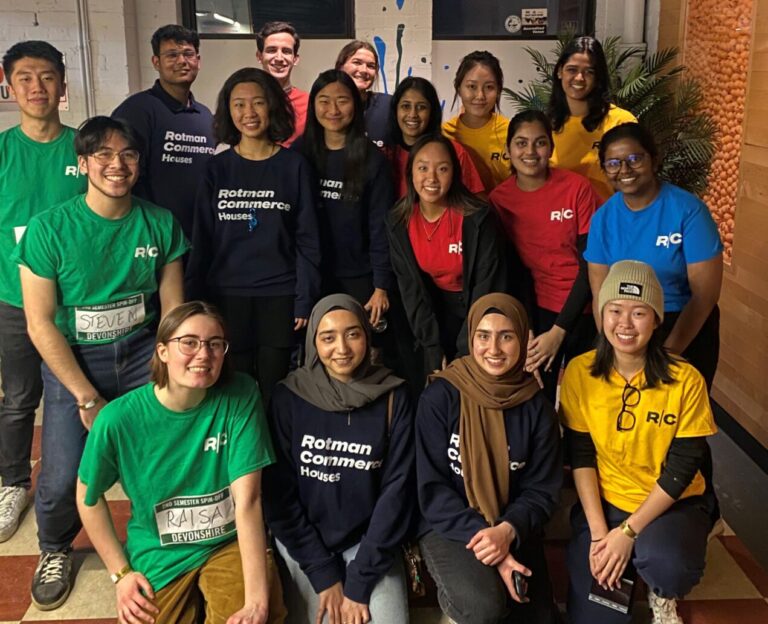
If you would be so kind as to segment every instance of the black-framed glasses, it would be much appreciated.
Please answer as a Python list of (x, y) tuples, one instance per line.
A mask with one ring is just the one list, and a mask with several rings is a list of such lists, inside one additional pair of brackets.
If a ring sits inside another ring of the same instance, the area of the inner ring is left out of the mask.
[(617, 431), (629, 431), (633, 429), (636, 422), (636, 418), (634, 413), (627, 408), (635, 408), (640, 403), (641, 394), (640, 389), (627, 382), (622, 393), (622, 408), (617, 417)]
[(608, 173), (618, 173), (621, 169), (622, 163), (626, 163), (629, 169), (633, 170), (641, 167), (645, 161), (647, 155), (644, 153), (633, 153), (628, 155), (623, 159), (616, 158), (608, 159), (603, 162), (603, 169)]
[(98, 164), (104, 166), (110, 165), (116, 157), (123, 163), (127, 165), (134, 165), (138, 163), (140, 158), (140, 151), (131, 148), (118, 151), (110, 149), (101, 149), (91, 154), (91, 155)]
[(213, 355), (223, 355), (227, 353), (229, 347), (229, 343), (226, 339), (216, 337), (206, 340), (200, 338), (192, 335), (186, 335), (179, 337), (171, 338), (166, 342), (176, 342), (179, 350), (181, 354), (189, 356), (197, 354), (201, 349), (205, 345)]

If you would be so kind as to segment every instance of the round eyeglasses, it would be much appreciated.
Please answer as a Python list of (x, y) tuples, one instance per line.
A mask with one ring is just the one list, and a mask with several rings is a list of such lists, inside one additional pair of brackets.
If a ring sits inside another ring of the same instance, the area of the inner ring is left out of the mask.
[(176, 342), (180, 353), (184, 355), (191, 356), (197, 354), (202, 348), (204, 344), (213, 355), (222, 355), (226, 354), (229, 348), (229, 344), (227, 340), (217, 337), (206, 340), (200, 339), (199, 337), (191, 335), (188, 335), (169, 339), (167, 342)]
[(646, 159), (646, 153), (633, 153), (628, 155), (623, 159), (616, 158), (608, 159), (603, 162), (603, 168), (605, 172), (613, 174), (618, 173), (621, 169), (622, 163), (626, 163), (629, 169), (633, 170), (641, 167)]

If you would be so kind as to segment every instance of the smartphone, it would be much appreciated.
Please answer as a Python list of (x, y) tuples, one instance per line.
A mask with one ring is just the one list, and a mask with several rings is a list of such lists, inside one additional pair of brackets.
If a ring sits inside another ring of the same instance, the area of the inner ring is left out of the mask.
[(526, 598), (527, 588), (526, 578), (518, 571), (513, 571), (513, 581), (516, 592), (521, 600), (523, 600)]
[(634, 585), (634, 580), (623, 577), (620, 580), (620, 585), (618, 589), (605, 589), (599, 585), (597, 581), (593, 579), (592, 584), (588, 598), (591, 601), (619, 612), (623, 614), (628, 614), (632, 600)]

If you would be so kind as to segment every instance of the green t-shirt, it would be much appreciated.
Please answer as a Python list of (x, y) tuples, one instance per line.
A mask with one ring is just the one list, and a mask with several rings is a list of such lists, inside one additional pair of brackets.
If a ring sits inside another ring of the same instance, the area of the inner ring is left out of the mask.
[(87, 177), (79, 173), (73, 142), (76, 130), (65, 126), (59, 136), (52, 142), (40, 143), (29, 138), (17, 126), (0, 133), (0, 277), (0, 301), (18, 307), (23, 307), (18, 268), (10, 258), (11, 253), (22, 235), (26, 226), (33, 216), (85, 191), (87, 187)]
[(170, 212), (151, 203), (134, 197), (131, 210), (124, 217), (114, 220), (105, 219), (87, 207), (84, 195), (80, 195), (31, 219), (24, 235), (11, 255), (12, 260), (29, 268), (35, 275), (56, 281), (57, 301), (56, 325), (71, 344), (101, 344), (114, 342), (139, 330), (152, 322), (157, 315), (159, 278), (162, 267), (185, 254), (189, 246), (179, 224)]
[(214, 552), (236, 537), (234, 505), (229, 486), (234, 480), (274, 463), (274, 454), (258, 388), (251, 377), (238, 373), (227, 383), (210, 389), (200, 406), (186, 412), (174, 412), (164, 407), (156, 398), (152, 382), (140, 387), (107, 404), (100, 412), (88, 437), (79, 470), (80, 480), (87, 485), (85, 504), (92, 506), (119, 479), (132, 505), (132, 514), (127, 526), (126, 554), (132, 567), (146, 576), (156, 591), (181, 575), (203, 564)]

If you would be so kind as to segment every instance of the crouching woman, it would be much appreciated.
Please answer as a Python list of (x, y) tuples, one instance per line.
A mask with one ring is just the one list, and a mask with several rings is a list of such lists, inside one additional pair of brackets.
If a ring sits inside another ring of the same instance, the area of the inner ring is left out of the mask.
[[(532, 375), (524, 370), (529, 329), (523, 305), (509, 295), (494, 293), (479, 298), (468, 311), (468, 338), (471, 354), (455, 360), (443, 371), (433, 376), (418, 405), (416, 429), (418, 497), (422, 513), (430, 529), (419, 542), (430, 573), (436, 581), (441, 609), (457, 624), (552, 623), (557, 617), (541, 541), (542, 531), (555, 506), (562, 479), (562, 466), (559, 448), (559, 430), (554, 411)], [(513, 574), (521, 575), (516, 587)]]
[[(118, 623), (143, 622), (193, 624), (201, 620), (203, 603), (206, 624), (259, 624), (284, 621), (278, 576), (267, 555), (261, 507), (261, 469), (275, 460), (257, 385), (249, 376), (229, 373), (226, 355), (228, 347), (223, 320), (215, 308), (196, 300), (175, 308), (160, 323), (151, 368), (153, 381), (109, 403), (102, 409), (87, 440), (79, 472), (77, 503), (84, 527), (116, 586)], [(104, 493), (119, 480), (132, 506), (125, 551), (118, 540)]]

